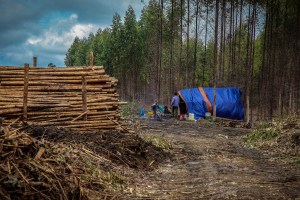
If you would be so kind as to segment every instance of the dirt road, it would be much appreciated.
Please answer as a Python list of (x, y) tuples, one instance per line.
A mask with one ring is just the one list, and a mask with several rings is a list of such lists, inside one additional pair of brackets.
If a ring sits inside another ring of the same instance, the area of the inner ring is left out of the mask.
[(157, 199), (300, 199), (300, 168), (299, 164), (291, 164), (284, 163), (273, 158), (256, 150), (246, 147), (242, 140), (242, 136), (246, 134), (249, 130), (245, 129), (218, 127), (200, 126), (193, 122), (183, 122), (175, 121), (157, 122), (149, 121), (142, 122), (148, 126), (139, 132), (141, 136), (153, 135), (165, 138), (173, 144), (173, 148), (171, 150), (172, 158), (164, 163), (155, 171), (141, 172), (134, 175), (132, 181), (133, 192), (142, 198)]

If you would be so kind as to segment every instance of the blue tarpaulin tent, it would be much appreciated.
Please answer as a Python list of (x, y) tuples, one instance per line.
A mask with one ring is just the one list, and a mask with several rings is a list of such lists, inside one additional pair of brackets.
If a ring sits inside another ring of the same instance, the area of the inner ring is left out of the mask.
[[(206, 112), (212, 113), (213, 109), (214, 101), (214, 88), (206, 88), (198, 87), (200, 88), (183, 89), (178, 92), (180, 96), (185, 102), (189, 113), (194, 113), (195, 119), (204, 118)], [(244, 111), (241, 96), (241, 92), (239, 88), (217, 88), (216, 90), (217, 106), (216, 110), (217, 117), (239, 120), (244, 120)]]

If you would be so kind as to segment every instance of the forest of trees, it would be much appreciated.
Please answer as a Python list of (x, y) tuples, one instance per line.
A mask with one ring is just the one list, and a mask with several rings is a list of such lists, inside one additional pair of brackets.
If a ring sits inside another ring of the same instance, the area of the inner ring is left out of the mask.
[(300, 100), (300, 0), (264, 0), (260, 1), (250, 0), (150, 0), (144, 7), (138, 21), (131, 5), (126, 12), (124, 20), (117, 12), (113, 17), (111, 26), (103, 30), (99, 29), (96, 34), (90, 33), (88, 38), (75, 38), (66, 55), (65, 66), (78, 66), (89, 65), (89, 54), (92, 50), (94, 57), (94, 65), (103, 65), (107, 73), (118, 78), (118, 92), (123, 100), (148, 104), (152, 103), (157, 99), (160, 103), (168, 105), (173, 93), (181, 89), (201, 86), (206, 87), (239, 87), (242, 91), (247, 120), (263, 120), (290, 115), (299, 114)]

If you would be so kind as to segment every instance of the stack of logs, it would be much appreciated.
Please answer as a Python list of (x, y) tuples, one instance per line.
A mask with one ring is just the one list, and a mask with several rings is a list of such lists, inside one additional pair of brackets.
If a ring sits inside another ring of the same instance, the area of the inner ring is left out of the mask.
[(19, 120), (21, 120), (46, 126), (50, 125), (66, 127), (75, 129), (79, 131), (98, 131), (121, 130), (122, 128), (118, 121), (120, 117), (118, 109), (120, 103), (115, 88), (117, 80), (105, 74), (103, 67), (75, 67), (53, 68), (29, 68), (29, 64), (25, 64), (24, 67), (14, 67), (0, 66), (0, 117), (4, 118), (4, 123), (9, 124), (14, 123)]

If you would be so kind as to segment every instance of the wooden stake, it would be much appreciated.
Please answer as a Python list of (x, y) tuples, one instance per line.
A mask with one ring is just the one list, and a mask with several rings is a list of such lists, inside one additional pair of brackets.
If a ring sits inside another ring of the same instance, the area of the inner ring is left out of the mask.
[(23, 99), (23, 120), (27, 120), (27, 108), (28, 92), (28, 76), (29, 68), (29, 64), (24, 64), (24, 84)]
[(94, 65), (93, 60), (93, 52), (91, 50), (89, 60), (89, 65), (92, 66)]
[[(86, 113), (87, 111), (87, 93), (86, 84), (87, 86), (86, 79), (86, 78), (83, 74), (82, 79), (82, 104), (83, 112)], [(83, 114), (85, 115), (83, 117), (86, 122), (87, 119), (87, 114)]]
[(37, 67), (37, 57), (35, 55), (33, 58), (33, 67)]

